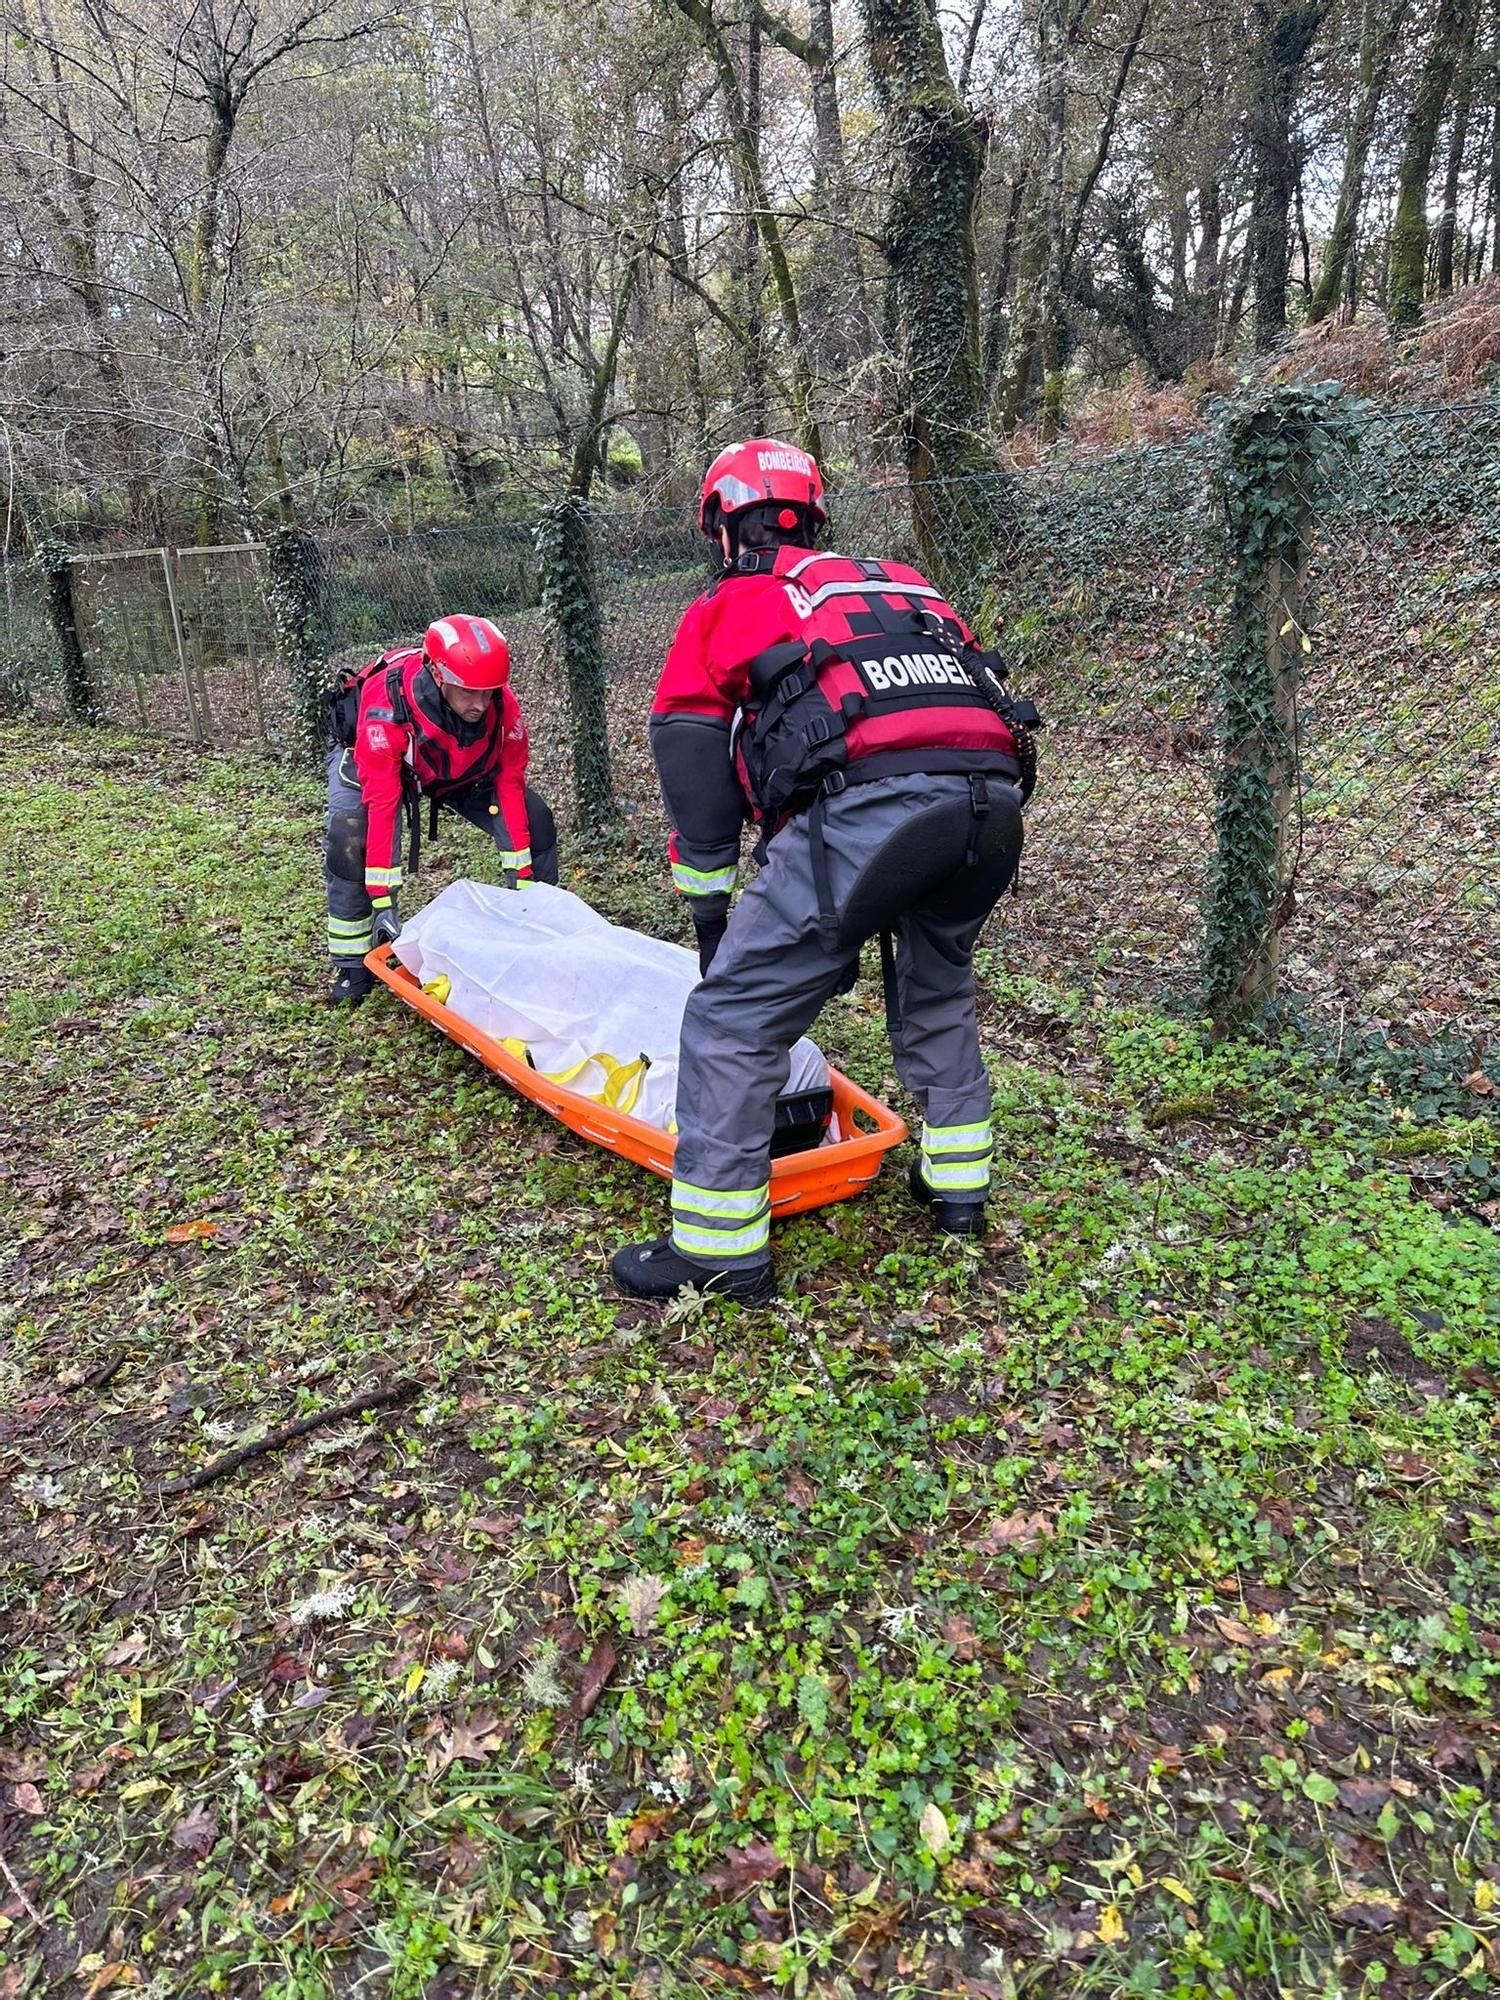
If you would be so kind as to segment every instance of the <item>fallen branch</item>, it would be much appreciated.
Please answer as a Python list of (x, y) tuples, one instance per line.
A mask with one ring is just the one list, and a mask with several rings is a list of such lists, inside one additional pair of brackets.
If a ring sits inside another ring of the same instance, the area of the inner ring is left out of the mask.
[(2, 1853), (0, 1853), (0, 1872), (19, 1901), (25, 1913), (39, 1931), (45, 1931), (46, 1925), (40, 1913), (32, 1903), (16, 1878)]
[(159, 1489), (162, 1497), (181, 1495), (207, 1486), (252, 1460), (277, 1451), (319, 1427), (376, 1409), (391, 1407), (411, 1400), (419, 1393), (420, 1383), (407, 1379), (381, 1389), (370, 1391), (343, 1403), (329, 1407), (276, 1430), (250, 1444), (219, 1456), (190, 1476), (168, 1482)]

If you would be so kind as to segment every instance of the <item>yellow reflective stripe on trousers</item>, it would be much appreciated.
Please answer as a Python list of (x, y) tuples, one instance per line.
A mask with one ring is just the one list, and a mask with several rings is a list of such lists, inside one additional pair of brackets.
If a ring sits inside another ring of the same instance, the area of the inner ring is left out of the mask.
[(402, 871), (400, 867), (382, 868), (366, 867), (364, 878), (367, 887), (382, 887), (399, 888), (402, 882)]
[(756, 1216), (769, 1201), (769, 1182), (749, 1190), (708, 1190), (674, 1179), (672, 1183), (671, 1200), (674, 1211), (680, 1209), (709, 1217), (746, 1218)]
[(928, 1154), (967, 1152), (988, 1148), (992, 1142), (992, 1127), (989, 1120), (951, 1127), (935, 1127), (923, 1124), (922, 1149)]
[(674, 861), (670, 866), (675, 889), (688, 896), (728, 893), (733, 889), (737, 875), (737, 864), (708, 871), (697, 870), (683, 863)]
[(992, 1127), (989, 1119), (950, 1127), (935, 1127), (924, 1124), (921, 1145), (921, 1171), (927, 1186), (937, 1193), (983, 1192), (987, 1189), (993, 1157)]
[(515, 871), (530, 867), (532, 863), (532, 851), (528, 848), (521, 850), (500, 850), (500, 862), (504, 869)]
[(989, 1181), (992, 1155), (987, 1153), (977, 1160), (945, 1163), (935, 1162), (924, 1156), (922, 1167), (923, 1177), (928, 1187), (935, 1192), (953, 1191), (986, 1190)]
[(680, 1253), (713, 1263), (756, 1257), (765, 1252), (769, 1244), (770, 1208), (769, 1182), (747, 1190), (713, 1190), (674, 1180), (672, 1186), (672, 1244)]

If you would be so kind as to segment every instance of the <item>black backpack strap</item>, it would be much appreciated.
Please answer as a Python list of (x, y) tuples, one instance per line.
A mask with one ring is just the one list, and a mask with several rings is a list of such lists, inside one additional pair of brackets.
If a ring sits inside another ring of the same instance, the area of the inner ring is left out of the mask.
[(832, 778), (826, 780), (808, 811), (808, 828), (811, 864), (818, 914), (819, 940), (830, 953), (837, 947), (839, 920), (834, 904), (828, 855), (824, 831), (823, 806), (823, 791), (832, 786)]

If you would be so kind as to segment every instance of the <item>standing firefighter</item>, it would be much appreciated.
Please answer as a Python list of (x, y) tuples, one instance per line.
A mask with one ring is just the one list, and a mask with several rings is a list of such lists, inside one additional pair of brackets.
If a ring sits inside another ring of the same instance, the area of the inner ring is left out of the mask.
[(525, 784), (529, 743), (518, 703), (509, 686), (508, 642), (489, 620), (455, 614), (429, 625), (421, 649), (400, 649), (341, 679), (328, 698), (330, 729), (335, 745), (328, 762), (329, 796), (325, 861), (332, 1004), (358, 1004), (374, 984), (363, 955), (397, 935), (403, 807), (410, 824), (415, 849), (419, 802), (423, 795), (494, 836), (506, 880), (558, 881), (557, 839), (552, 814), (540, 795)]
[[(898, 1073), (925, 1113), (910, 1189), (947, 1233), (980, 1234), (992, 1156), (990, 1087), (978, 1043), (971, 954), (982, 924), (1013, 877), (1022, 847), (1021, 805), (1034, 777), (1030, 704), (1009, 704), (999, 686), (999, 665), (923, 575), (908, 566), (814, 552), (826, 515), (818, 466), (806, 453), (776, 440), (755, 440), (721, 452), (703, 482), (699, 522), (724, 558), (722, 578), (686, 611), (662, 669), (650, 731), (673, 834), (673, 882), (690, 899), (705, 978), (689, 998), (682, 1025), (671, 1237), (621, 1250), (612, 1265), (618, 1287), (634, 1296), (668, 1298), (690, 1285), (749, 1299), (771, 1295), (769, 1156), (774, 1101), (788, 1078), (788, 1051), (829, 997), (853, 983), (861, 943), (881, 933), (889, 1029)], [(762, 869), (728, 916), (747, 804), (763, 830)]]

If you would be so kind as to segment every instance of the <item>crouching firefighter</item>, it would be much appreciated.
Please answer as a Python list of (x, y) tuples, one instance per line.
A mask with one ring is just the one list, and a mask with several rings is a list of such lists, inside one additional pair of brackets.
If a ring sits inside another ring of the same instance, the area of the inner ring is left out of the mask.
[(509, 686), (508, 643), (493, 623), (483, 618), (455, 615), (430, 624), (420, 649), (401, 649), (342, 676), (326, 698), (329, 730), (334, 746), (328, 761), (329, 794), (325, 859), (329, 951), (334, 973), (329, 1002), (356, 1005), (368, 995), (374, 980), (362, 961), (369, 949), (398, 935), (402, 812), (409, 827), (409, 867), (415, 872), (419, 847), (420, 799), (430, 800), (430, 832), (440, 805), (494, 836), (506, 882), (558, 880), (557, 838), (552, 814), (543, 798), (525, 783), (529, 746), (519, 704)]
[[(665, 662), (650, 722), (654, 755), (674, 830), (670, 851), (675, 886), (690, 899), (705, 976), (687, 1002), (681, 1036), (671, 1237), (621, 1250), (612, 1263), (617, 1286), (631, 1295), (665, 1299), (690, 1285), (748, 1299), (771, 1295), (769, 1153), (776, 1099), (788, 1077), (788, 1052), (831, 996), (852, 986), (863, 941), (881, 934), (888, 1023), (898, 1073), (925, 1113), (911, 1190), (948, 1233), (979, 1234), (991, 1169), (991, 1089), (979, 1048), (971, 954), (982, 925), (1015, 874), (1022, 844), (1021, 806), (1035, 776), (1031, 705), (1006, 700), (998, 666), (936, 589), (914, 568), (816, 552), (814, 541), (827, 520), (818, 465), (800, 449), (758, 439), (720, 453), (701, 488), (700, 526), (722, 556), (723, 576), (686, 611)], [(746, 808), (762, 827), (761, 870), (728, 914)]]

